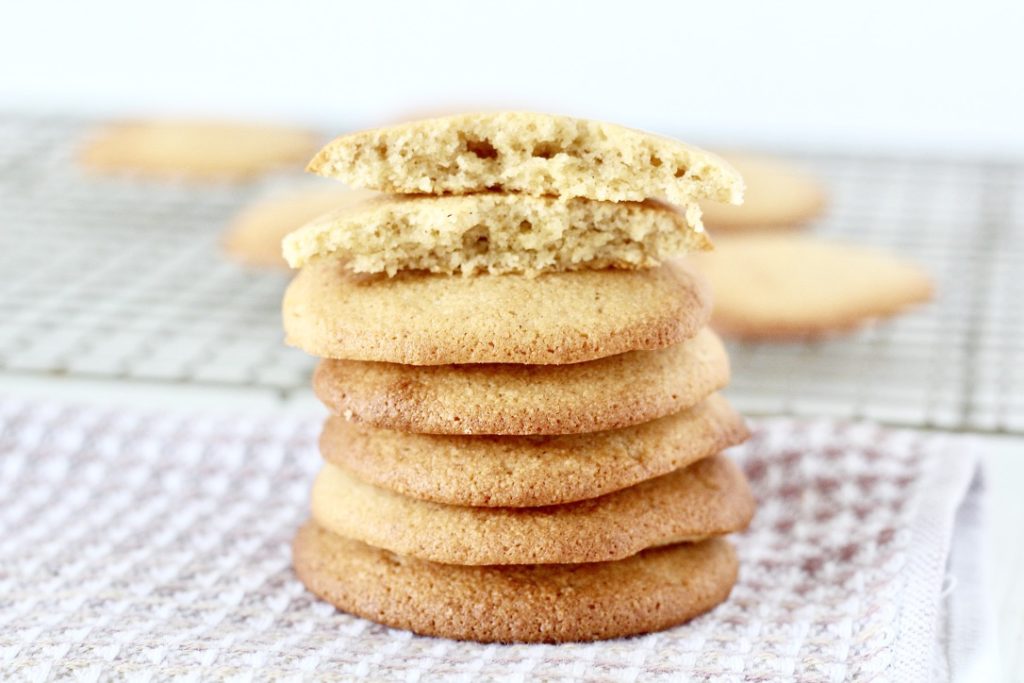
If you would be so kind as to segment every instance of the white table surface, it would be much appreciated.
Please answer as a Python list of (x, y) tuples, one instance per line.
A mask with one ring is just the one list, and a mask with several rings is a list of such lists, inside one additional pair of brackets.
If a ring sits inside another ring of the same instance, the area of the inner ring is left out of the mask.
[[(995, 602), (1000, 655), (1007, 680), (1024, 680), (1024, 583), (1019, 579), (1024, 573), (1024, 545), (1021, 541), (1024, 524), (1024, 497), (1021, 493), (1021, 484), (1024, 480), (1024, 438), (998, 435), (983, 435), (983, 459), (988, 490), (990, 536), (988, 565), (990, 576), (977, 579), (991, 582), (991, 594)], [(278, 406), (283, 412), (315, 414), (324, 410), (311, 394), (299, 394), (283, 402), (273, 391), (200, 387), (185, 385), (152, 385), (144, 383), (125, 383), (70, 379), (39, 379), (0, 375), (0, 393), (25, 397), (53, 398), (70, 401), (81, 401), (115, 407), (193, 411), (206, 408), (234, 412), (265, 410)]]

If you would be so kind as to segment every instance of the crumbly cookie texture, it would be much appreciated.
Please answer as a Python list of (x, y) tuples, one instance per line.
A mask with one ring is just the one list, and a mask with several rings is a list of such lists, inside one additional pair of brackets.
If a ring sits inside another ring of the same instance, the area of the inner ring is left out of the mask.
[(322, 186), (295, 191), (262, 199), (245, 208), (236, 215), (225, 234), (222, 243), (227, 255), (244, 265), (269, 268), (288, 268), (281, 252), (283, 238), (318, 217), (354, 203), (360, 202), (376, 193), (364, 190), (352, 190), (338, 183), (327, 183), (327, 187)]
[(586, 270), (543, 274), (533, 279), (520, 275), (483, 275), (466, 278), (404, 271), (395, 276), (353, 274), (335, 260), (321, 259), (303, 268), (287, 289), (282, 307), (287, 342), (319, 357), (379, 361), (419, 365), (466, 363), (558, 364), (585, 361), (630, 351), (662, 348), (694, 336), (710, 316), (710, 300), (701, 279), (675, 261), (657, 268), (637, 270)]
[(394, 363), (324, 360), (314, 373), (313, 390), (331, 411), (350, 420), (403, 431), (446, 434), (539, 435), (582, 433), (619, 428), (641, 423), (691, 407), (729, 382), (729, 359), (719, 338), (705, 327), (693, 338), (660, 350), (631, 352), (587, 362), (553, 365), (525, 365), (512, 363), (415, 366)]
[(206, 120), (141, 120), (109, 124), (95, 133), (80, 152), (80, 161), (89, 168), (110, 172), (135, 172), (143, 175), (175, 177), (198, 180), (239, 180), (249, 178), (279, 167), (297, 167), (316, 149), (318, 137), (309, 131), (281, 126)]
[(326, 423), (320, 439), (320, 451), (326, 461), (344, 466), (366, 482), (412, 497), (445, 504), (490, 507), (529, 507), (562, 504), (601, 496), (671, 472), (743, 441), (749, 435), (742, 417), (720, 395), (713, 395), (696, 407), (624, 429), (562, 436), (459, 436), (419, 434), (370, 427), (332, 416)]
[(499, 193), (442, 196), (380, 195), (315, 220), (285, 238), (282, 251), (290, 266), (297, 268), (319, 257), (341, 258), (352, 272), (394, 274), (400, 270), (422, 270), (444, 274), (523, 273), (532, 276), (545, 271), (562, 271), (586, 268), (646, 268), (656, 266), (669, 256), (709, 249), (711, 245), (700, 224), (700, 209), (692, 204), (684, 213), (662, 202), (607, 202)]
[(737, 155), (729, 154), (724, 157), (742, 174), (746, 187), (744, 202), (740, 207), (713, 202), (702, 202), (704, 223), (713, 234), (717, 231), (740, 231), (785, 230), (799, 227), (819, 215), (826, 205), (826, 192), (816, 179), (782, 161), (748, 154)]
[(293, 543), (293, 559), (298, 578), (315, 594), (339, 609), (392, 627), (406, 629), (422, 635), (485, 642), (559, 642), (588, 641), (634, 635), (669, 628), (709, 610), (727, 598), (738, 574), (736, 553), (728, 542), (719, 538), (652, 549), (621, 561), (575, 565), (463, 566), (434, 563), (396, 555), (328, 532), (310, 521), (300, 529)]
[(610, 124), (562, 116), (519, 112), (499, 112), (455, 115), (418, 121), (341, 136), (329, 144), (310, 162), (309, 170), (360, 187), (395, 193), (464, 194), (496, 189), (535, 195), (552, 195), (610, 201), (639, 201), (655, 197), (685, 207), (703, 198), (735, 204), (742, 201), (743, 183), (738, 173), (716, 156), (674, 140)]
[(671, 473), (601, 497), (555, 506), (524, 508), (489, 508), (447, 505), (411, 498), (366, 483), (344, 468), (327, 463), (312, 488), (312, 519), (331, 532), (406, 556), (445, 563), (473, 565), (555, 563), (576, 563), (617, 560), (633, 555), (646, 548), (728, 534), (746, 528), (754, 513), (754, 499), (742, 471), (725, 457), (718, 454)]
[(811, 337), (853, 328), (871, 319), (895, 314), (912, 305), (931, 299), (933, 288), (929, 276), (916, 265), (884, 251), (794, 235), (745, 235), (721, 238), (715, 254), (689, 256), (689, 262), (707, 277), (713, 290), (714, 306), (712, 325), (723, 334), (745, 338), (792, 338)]

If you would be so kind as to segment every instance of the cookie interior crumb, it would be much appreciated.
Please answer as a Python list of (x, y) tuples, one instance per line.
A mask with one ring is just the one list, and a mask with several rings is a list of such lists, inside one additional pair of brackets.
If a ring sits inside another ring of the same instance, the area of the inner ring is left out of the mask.
[(738, 173), (718, 157), (677, 141), (606, 123), (561, 116), (518, 112), (465, 114), (418, 121), (341, 136), (324, 148), (309, 165), (310, 171), (341, 180), (353, 186), (398, 193), (462, 194), (497, 189), (534, 195), (552, 195), (610, 201), (639, 201), (656, 197), (684, 207), (702, 198), (737, 204), (742, 201), (743, 183)]
[(657, 201), (619, 203), (495, 193), (458, 196), (379, 196), (319, 218), (286, 237), (282, 248), (289, 265), (298, 268), (319, 257), (340, 257), (352, 272), (394, 274), (400, 270), (422, 270), (443, 274), (524, 273), (532, 277), (542, 272), (612, 267), (645, 268), (658, 266), (668, 256), (706, 250), (712, 246), (700, 223), (700, 209), (693, 204), (684, 212)]

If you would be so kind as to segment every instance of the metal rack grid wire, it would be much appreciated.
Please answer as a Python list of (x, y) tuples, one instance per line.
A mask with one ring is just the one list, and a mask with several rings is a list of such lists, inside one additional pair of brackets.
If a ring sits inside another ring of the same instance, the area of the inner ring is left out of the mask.
[[(224, 259), (217, 240), (237, 209), (274, 187), (299, 182), (301, 178), (278, 176), (247, 184), (199, 185), (89, 176), (74, 164), (74, 151), (91, 128), (87, 121), (0, 115), (0, 303), (0, 373), (222, 385), (272, 390), (283, 396), (307, 390), (313, 359), (282, 345), (278, 307), (287, 275), (246, 270)], [(809, 414), (869, 418), (900, 425), (1024, 433), (1024, 315), (1014, 284), (1024, 256), (1024, 165), (983, 161), (806, 154), (792, 160), (822, 179), (830, 193), (829, 209), (810, 229), (830, 238), (884, 247), (919, 262), (936, 278), (937, 301), (905, 315), (826, 340), (785, 343), (730, 343), (734, 380), (728, 393), (740, 409), (752, 414)]]

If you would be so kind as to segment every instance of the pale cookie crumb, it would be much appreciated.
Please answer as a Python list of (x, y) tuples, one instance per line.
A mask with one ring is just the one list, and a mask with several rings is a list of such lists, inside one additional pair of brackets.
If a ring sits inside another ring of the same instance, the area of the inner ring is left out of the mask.
[(710, 249), (711, 245), (700, 224), (700, 209), (692, 204), (684, 213), (662, 202), (607, 202), (497, 193), (443, 196), (380, 195), (320, 217), (285, 238), (282, 253), (294, 269), (323, 256), (341, 258), (349, 270), (360, 273), (396, 273), (401, 270), (423, 270), (435, 273), (469, 275), (522, 273), (532, 277), (542, 272), (616, 267), (629, 269), (656, 267), (668, 256)]
[(553, 195), (611, 201), (639, 201), (656, 197), (684, 207), (702, 198), (737, 204), (742, 201), (743, 183), (738, 173), (718, 157), (675, 140), (606, 123), (539, 113), (502, 112), (465, 114), (422, 120), (343, 136), (330, 143), (310, 162), (309, 171), (341, 180), (353, 186), (398, 193), (465, 194), (497, 189), (534, 195)]

